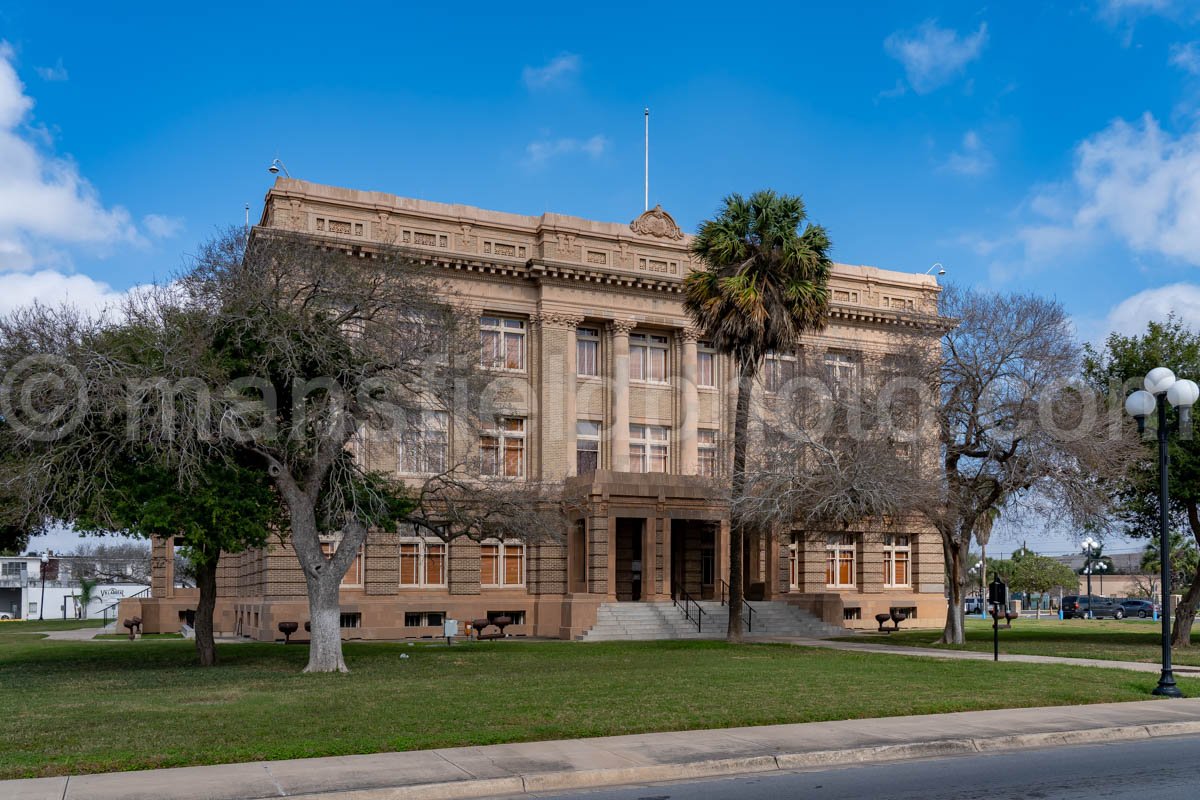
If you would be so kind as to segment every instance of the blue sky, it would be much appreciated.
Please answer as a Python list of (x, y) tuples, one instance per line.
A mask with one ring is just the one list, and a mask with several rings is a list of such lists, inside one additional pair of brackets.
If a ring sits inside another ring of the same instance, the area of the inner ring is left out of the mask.
[(119, 14), (92, 3), (8, 2), (0, 13), (0, 311), (35, 298), (99, 305), (135, 285), (171, 274), (191, 248), (221, 225), (241, 223), (246, 202), (256, 218), (271, 178), (264, 167), (277, 155), (301, 179), (531, 214), (552, 211), (612, 221), (627, 221), (642, 210), (642, 107), (651, 107), (651, 194), (689, 231), (714, 211), (725, 193), (766, 187), (804, 195), (812, 217), (829, 228), (838, 261), (917, 272), (941, 261), (953, 281), (997, 289), (1026, 289), (1061, 299), (1088, 340), (1115, 328), (1132, 332), (1172, 309), (1200, 325), (1200, 3), (1177, 0), (1070, 0), (1038, 3), (926, 2), (754, 6), (645, 4), (579, 8), (500, 4), (405, 7), (392, 3), (203, 6), (203, 12), (165, 12), (163, 4), (123, 4)]

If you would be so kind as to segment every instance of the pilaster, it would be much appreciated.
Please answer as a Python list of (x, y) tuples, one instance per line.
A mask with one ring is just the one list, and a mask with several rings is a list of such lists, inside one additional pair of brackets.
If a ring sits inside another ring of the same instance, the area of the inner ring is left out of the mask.
[(612, 470), (619, 472), (628, 472), (630, 468), (629, 457), (629, 443), (630, 407), (629, 403), (630, 347), (629, 334), (636, 323), (626, 320), (617, 320), (610, 323), (609, 327), (611, 334), (613, 355), (612, 396)]
[(682, 352), (680, 419), (680, 472), (685, 475), (693, 475), (698, 473), (698, 437), (699, 397), (697, 385), (698, 379), (698, 342), (700, 331), (694, 328), (686, 328), (681, 332)]

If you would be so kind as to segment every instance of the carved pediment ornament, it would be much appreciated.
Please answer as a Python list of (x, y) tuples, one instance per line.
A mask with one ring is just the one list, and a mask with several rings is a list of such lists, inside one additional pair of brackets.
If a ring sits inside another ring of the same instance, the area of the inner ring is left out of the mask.
[(647, 210), (630, 223), (630, 227), (633, 232), (642, 235), (679, 241), (685, 236), (681, 229), (669, 213), (662, 209), (660, 205), (656, 205), (653, 209)]

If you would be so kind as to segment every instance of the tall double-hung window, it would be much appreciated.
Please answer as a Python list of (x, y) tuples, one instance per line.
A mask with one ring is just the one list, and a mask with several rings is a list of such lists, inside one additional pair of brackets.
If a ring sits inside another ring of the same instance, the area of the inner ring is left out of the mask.
[(666, 473), (668, 468), (670, 429), (664, 426), (637, 424), (630, 424), (630, 471), (637, 473)]
[(833, 534), (828, 536), (826, 547), (826, 584), (831, 587), (853, 587), (855, 583), (856, 551), (856, 537), (852, 534)]
[(480, 433), (480, 473), (485, 476), (506, 477), (516, 478), (525, 476), (525, 447), (526, 419), (517, 417), (503, 417), (498, 420), (495, 428)]
[(600, 332), (598, 328), (588, 327), (578, 327), (576, 331), (576, 361), (577, 375), (581, 377), (599, 377), (600, 371)]
[(669, 341), (668, 336), (645, 333), (631, 333), (630, 338), (630, 380), (657, 383), (668, 383), (668, 349)]
[(481, 356), (481, 364), (484, 368), (520, 371), (525, 371), (526, 336), (527, 326), (525, 321), (517, 318), (485, 315), (480, 318)]

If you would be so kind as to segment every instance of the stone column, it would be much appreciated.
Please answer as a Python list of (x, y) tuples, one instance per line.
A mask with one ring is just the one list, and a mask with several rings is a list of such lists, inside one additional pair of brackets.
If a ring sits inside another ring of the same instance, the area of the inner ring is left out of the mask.
[(648, 517), (643, 521), (642, 560), (643, 565), (642, 576), (642, 600), (651, 601), (657, 599), (657, 544), (660, 519), (657, 515)]
[(629, 428), (630, 422), (629, 399), (629, 385), (630, 365), (629, 334), (634, 326), (633, 321), (617, 320), (610, 323), (613, 345), (612, 406), (612, 470), (619, 472), (628, 472), (630, 468), (629, 459)]
[(540, 345), (538, 392), (538, 413), (541, 475), (544, 480), (554, 481), (575, 473), (576, 410), (575, 406), (576, 372), (575, 330), (582, 318), (575, 315), (553, 312), (543, 312), (537, 317)]
[(730, 576), (729, 553), (731, 532), (729, 519), (721, 519), (716, 532), (714, 556), (715, 562), (715, 577), (717, 581), (715, 592), (719, 598), (721, 591), (720, 581), (724, 581), (728, 584)]
[(701, 331), (694, 328), (685, 328), (681, 334), (682, 346), (680, 424), (680, 473), (686, 475), (698, 474), (698, 431), (699, 401), (697, 385), (698, 381), (698, 359), (697, 342)]
[(662, 521), (662, 540), (661, 547), (662, 557), (661, 561), (662, 593), (665, 597), (669, 598), (673, 596), (671, 551), (672, 545), (672, 530), (673, 522), (671, 518), (665, 516)]

